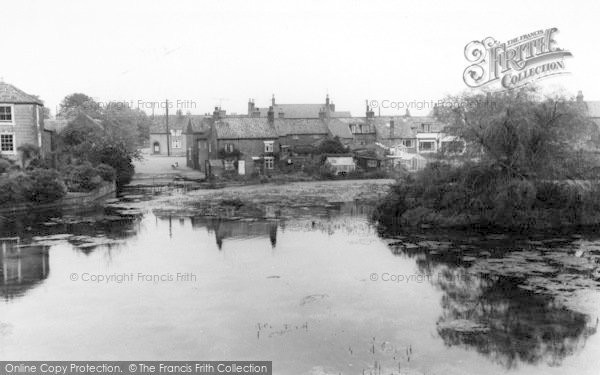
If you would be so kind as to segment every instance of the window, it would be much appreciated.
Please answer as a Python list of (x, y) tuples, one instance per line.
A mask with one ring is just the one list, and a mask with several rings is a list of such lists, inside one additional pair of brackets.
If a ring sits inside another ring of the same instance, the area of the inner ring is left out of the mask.
[(273, 147), (274, 141), (265, 141), (264, 144), (264, 152), (267, 153), (272, 153), (273, 151)]
[(177, 149), (181, 148), (181, 140), (179, 139), (174, 139), (172, 142), (172, 148)]
[(6, 134), (0, 134), (0, 151), (3, 152), (10, 153), (14, 153), (15, 151), (14, 138), (14, 134), (8, 134), (4, 133)]
[(435, 142), (433, 141), (423, 141), (419, 143), (419, 150), (425, 152), (430, 152), (435, 151)]
[(1, 106), (0, 107), (0, 122), (12, 122), (12, 106), (8, 106), (5, 105)]
[(378, 163), (377, 164), (377, 160), (374, 160), (370, 159), (368, 160), (367, 161), (367, 167), (372, 168), (376, 168)]
[(225, 145), (225, 152), (230, 153), (232, 153), (234, 150), (234, 144), (229, 143)]
[(264, 160), (265, 169), (274, 169), (274, 157), (265, 157)]
[(313, 134), (313, 139), (318, 139), (321, 137), (319, 135), (315, 134), (314, 136)]
[(414, 147), (413, 144), (413, 140), (410, 139), (406, 139), (402, 141), (402, 145), (408, 148), (410, 148)]
[(292, 138), (294, 140), (298, 140), (299, 138), (299, 136), (297, 135), (293, 135)]

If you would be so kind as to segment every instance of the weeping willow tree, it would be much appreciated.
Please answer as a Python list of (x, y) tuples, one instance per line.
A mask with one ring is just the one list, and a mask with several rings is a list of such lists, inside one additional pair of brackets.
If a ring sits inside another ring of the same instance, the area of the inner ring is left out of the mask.
[(466, 151), (460, 158), (462, 162), (450, 164), (443, 156), (412, 177), (397, 184), (375, 212), (377, 221), (396, 226), (430, 225), (439, 226), (469, 226), (476, 225), (527, 228), (594, 224), (600, 222), (600, 190), (597, 181), (600, 174), (596, 154), (590, 147), (594, 124), (587, 116), (585, 104), (559, 95), (544, 96), (535, 88), (497, 93), (473, 93), (446, 97), (444, 104), (435, 108), (434, 115), (448, 125), (445, 132), (466, 142)]
[(434, 115), (449, 125), (447, 131), (459, 137), (467, 142), (470, 156), (479, 158), (481, 162), (500, 169), (509, 177), (566, 179), (589, 177), (592, 155), (586, 147), (591, 137), (594, 125), (587, 116), (585, 104), (563, 95), (543, 96), (535, 86), (524, 89), (498, 93), (473, 93), (446, 97), (445, 102), (453, 105), (435, 107)]

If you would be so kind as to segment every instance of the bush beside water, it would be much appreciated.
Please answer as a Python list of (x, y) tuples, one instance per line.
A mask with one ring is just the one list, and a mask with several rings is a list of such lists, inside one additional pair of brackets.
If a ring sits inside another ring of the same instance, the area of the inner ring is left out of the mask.
[(0, 204), (36, 203), (40, 204), (53, 202), (65, 196), (66, 192), (66, 187), (59, 174), (56, 170), (42, 169), (36, 169), (26, 172), (19, 172), (3, 178), (0, 181)]
[(402, 227), (462, 227), (470, 226), (503, 228), (514, 230), (541, 229), (570, 226), (592, 225), (600, 223), (600, 184), (595, 182), (555, 181), (508, 177), (501, 169), (477, 164), (467, 164), (457, 167), (437, 162), (428, 165), (426, 169), (397, 183), (375, 211), (374, 219), (393, 230)]

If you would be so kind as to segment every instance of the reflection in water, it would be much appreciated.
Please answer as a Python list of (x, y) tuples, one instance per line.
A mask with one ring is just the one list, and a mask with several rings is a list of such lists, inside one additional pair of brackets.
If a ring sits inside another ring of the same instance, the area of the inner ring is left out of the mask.
[[(398, 243), (393, 246), (393, 252), (398, 255), (407, 255), (415, 259), (421, 273), (429, 276), (432, 284), (444, 292), (441, 302), (443, 311), (436, 324), (438, 333), (447, 345), (471, 348), (509, 369), (514, 368), (521, 362), (532, 364), (544, 362), (551, 366), (559, 366), (566, 357), (582, 349), (588, 337), (596, 333), (598, 321), (592, 321), (588, 315), (568, 309), (552, 296), (533, 292), (526, 285), (527, 278), (538, 275), (547, 265), (531, 263), (529, 275), (521, 269), (518, 277), (481, 272), (481, 267), (474, 273), (470, 268), (474, 261), (484, 261), (489, 254), (484, 243), (470, 242), (472, 247), (446, 242), (422, 241), (417, 244)], [(505, 245), (495, 243), (502, 254), (516, 243), (506, 241)], [(557, 276), (553, 268), (546, 278)], [(469, 247), (477, 252), (468, 252)]]
[(225, 220), (216, 218), (196, 217), (191, 217), (192, 227), (198, 228), (201, 227), (206, 227), (209, 233), (214, 233), (218, 248), (222, 249), (224, 239), (233, 239), (260, 238), (264, 237), (269, 238), (272, 247), (275, 248), (277, 241), (277, 222), (270, 220), (266, 221), (260, 220)]
[(6, 300), (23, 295), (29, 290), (45, 279), (46, 279), (49, 273), (48, 250), (46, 246), (36, 246), (20, 247), (20, 239), (17, 237), (13, 238), (0, 238), (1, 251), (0, 252), (0, 295)]
[[(597, 289), (593, 256), (600, 256), (600, 242), (594, 239), (575, 246), (572, 238), (527, 244), (469, 234), (396, 237), (389, 253), (389, 239), (382, 239), (368, 218), (371, 206), (341, 203), (324, 206), (253, 206), (251, 211), (232, 207), (225, 218), (200, 216), (195, 207), (176, 208), (132, 194), (96, 212), (63, 214), (58, 213), (0, 223), (0, 237), (4, 237), (0, 267), (1, 296), (7, 301), (0, 308), (0, 357), (23, 358), (40, 357), (59, 358), (66, 353), (76, 359), (162, 356), (169, 359), (199, 357), (207, 359), (269, 358), (276, 362), (279, 374), (442, 373), (446, 374), (509, 373), (561, 374), (573, 370), (590, 370), (597, 345), (596, 320), (577, 307), (567, 307), (544, 288), (560, 293), (565, 284), (555, 285), (554, 280), (568, 283), (569, 290)], [(104, 275), (189, 273), (197, 276), (197, 283), (149, 283), (141, 282), (107, 283), (73, 282), (68, 278), (72, 270)], [(368, 276), (385, 272), (413, 274), (415, 270), (432, 277), (429, 282), (393, 283), (372, 280)], [(85, 345), (57, 344), (54, 337), (65, 337), (64, 343), (85, 339)], [(45, 281), (43, 293), (32, 293), (34, 287)], [(51, 276), (48, 268), (49, 252), (53, 260)], [(589, 278), (585, 284), (574, 270)], [(546, 365), (563, 365), (555, 371)]]
[[(542, 361), (554, 366), (560, 364), (564, 358), (582, 348), (588, 337), (596, 332), (596, 328), (588, 327), (589, 317), (583, 314), (565, 308), (554, 301), (551, 297), (535, 294), (518, 287), (522, 280), (502, 277), (493, 280), (467, 276), (457, 278), (455, 273), (449, 272), (437, 279), (437, 285), (446, 293), (442, 299), (443, 314), (438, 321), (438, 332), (447, 345), (466, 345), (489, 357), (508, 368), (514, 368), (519, 361), (534, 364)], [(463, 330), (445, 324), (454, 321), (467, 321), (471, 326)]]

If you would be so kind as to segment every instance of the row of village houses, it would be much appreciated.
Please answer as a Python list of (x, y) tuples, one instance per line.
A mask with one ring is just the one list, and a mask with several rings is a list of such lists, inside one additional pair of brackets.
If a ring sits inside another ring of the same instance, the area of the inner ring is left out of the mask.
[(365, 117), (352, 117), (349, 112), (336, 111), (328, 96), (323, 104), (278, 104), (273, 97), (270, 107), (257, 109), (252, 99), (248, 103), (248, 113), (244, 115), (228, 115), (221, 107), (216, 107), (211, 116), (178, 115), (156, 118), (150, 132), (151, 153), (187, 157), (188, 166), (204, 171), (225, 170), (236, 170), (240, 175), (254, 172), (265, 173), (276, 169), (279, 161), (290, 163), (303, 155), (311, 154), (325, 139), (337, 137), (354, 157), (339, 158), (337, 162), (359, 160), (363, 169), (380, 168), (385, 160), (404, 165), (409, 170), (421, 169), (427, 163), (424, 155), (435, 153), (452, 143), (457, 143), (455, 138), (444, 134), (444, 124), (429, 116), (412, 116), (408, 113), (402, 116), (378, 116), (367, 106)]
[[(365, 116), (355, 117), (344, 111), (338, 111), (327, 95), (324, 104), (278, 104), (273, 97), (268, 107), (258, 108), (252, 99), (248, 103), (248, 112), (243, 115), (228, 115), (218, 106), (211, 115), (179, 115), (155, 118), (151, 126), (150, 141), (151, 153), (178, 156), (186, 156), (188, 165), (199, 170), (212, 172), (212, 168), (234, 170), (241, 174), (262, 173), (277, 169), (278, 163), (292, 162), (299, 156), (311, 154), (323, 140), (336, 137), (352, 152), (350, 160), (360, 159), (364, 168), (376, 168), (382, 165), (383, 160), (403, 165), (410, 170), (421, 169), (426, 162), (426, 157), (444, 149), (460, 150), (460, 141), (444, 133), (445, 124), (430, 116), (412, 116), (408, 113), (402, 116), (376, 116), (373, 110), (367, 106)], [(18, 147), (25, 144), (33, 144), (40, 148), (42, 155), (51, 154), (53, 135), (66, 125), (67, 120), (44, 120), (44, 103), (36, 96), (28, 94), (10, 84), (0, 81), (0, 156), (18, 160)], [(600, 129), (600, 102), (584, 101), (580, 91), (576, 100), (586, 106), (587, 114)]]

